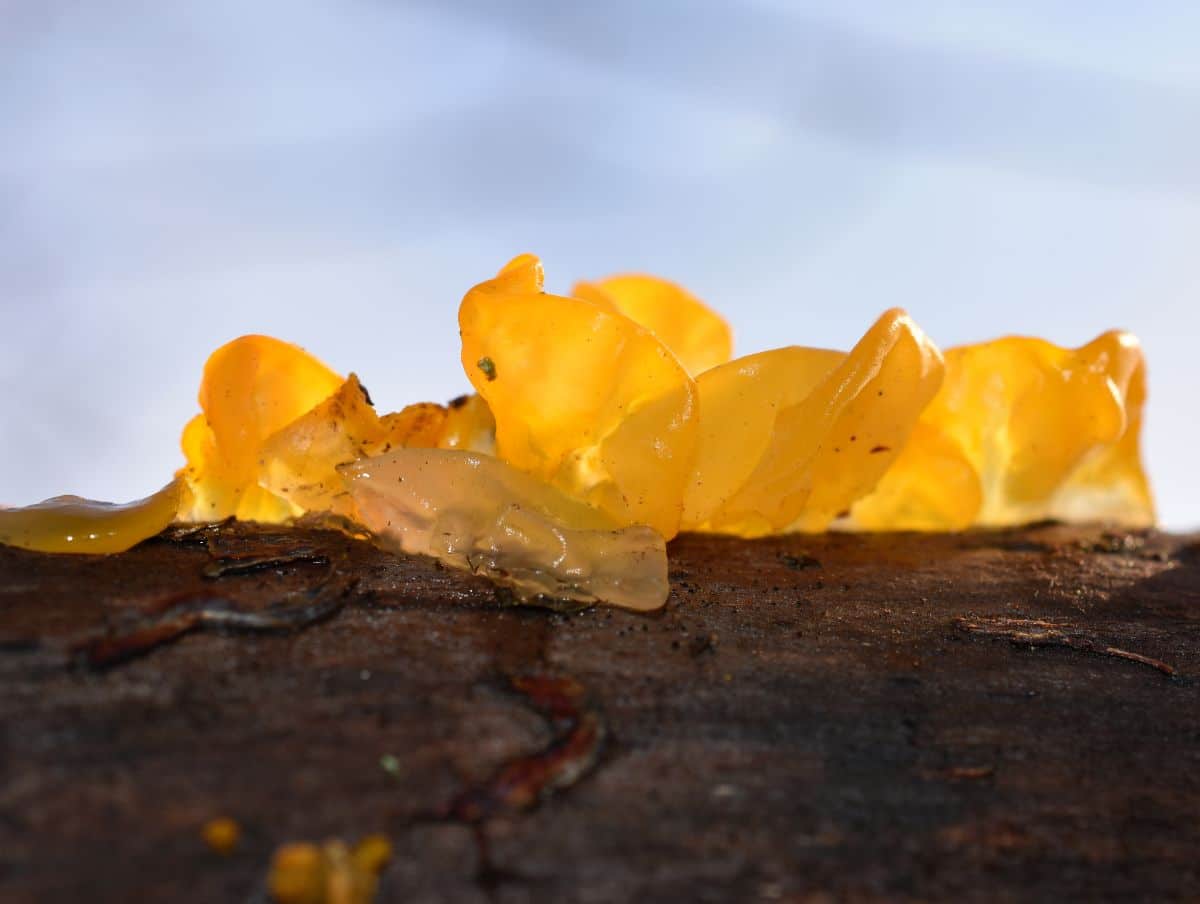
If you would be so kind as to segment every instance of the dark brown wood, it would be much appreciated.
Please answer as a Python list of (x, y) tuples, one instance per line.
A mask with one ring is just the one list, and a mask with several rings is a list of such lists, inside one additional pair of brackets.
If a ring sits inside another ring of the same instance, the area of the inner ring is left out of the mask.
[[(672, 597), (662, 613), (644, 616), (599, 607), (576, 615), (502, 606), (486, 582), (327, 531), (230, 526), (161, 536), (119, 557), (60, 557), (0, 547), (0, 901), (260, 901), (270, 852), (283, 841), (387, 833), (396, 846), (379, 898), (392, 901), (612, 901), (1197, 900), (1200, 896), (1200, 549), (1197, 538), (1053, 526), (952, 536), (796, 536), (751, 542), (689, 535), (671, 544)], [(244, 837), (229, 857), (208, 850), (200, 827), (217, 815), (237, 819)]]

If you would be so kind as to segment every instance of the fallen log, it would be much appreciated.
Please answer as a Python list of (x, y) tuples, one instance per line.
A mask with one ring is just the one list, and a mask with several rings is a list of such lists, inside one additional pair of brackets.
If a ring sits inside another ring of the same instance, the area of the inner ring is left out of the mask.
[[(574, 614), (510, 606), (487, 582), (326, 531), (229, 524), (163, 534), (120, 556), (49, 556), (0, 546), (0, 899), (6, 901), (263, 901), (270, 853), (286, 841), (387, 835), (395, 853), (380, 879), (380, 901), (1066, 900), (1195, 899), (1200, 877), (1200, 538), (1055, 525), (958, 535), (790, 536), (754, 541), (687, 535), (670, 544), (672, 592), (665, 610), (647, 616), (600, 607)], [(205, 845), (203, 827), (218, 816), (236, 820), (242, 834), (230, 853)]]

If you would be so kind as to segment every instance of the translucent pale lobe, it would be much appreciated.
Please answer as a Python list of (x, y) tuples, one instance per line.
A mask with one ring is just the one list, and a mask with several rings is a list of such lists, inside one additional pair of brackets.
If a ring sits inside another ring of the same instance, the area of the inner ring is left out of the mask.
[(341, 467), (355, 508), (355, 518), (385, 543), (403, 552), (431, 555), (452, 566), (481, 574), (513, 589), (522, 598), (546, 597), (588, 603), (600, 601), (636, 610), (658, 609), (666, 600), (668, 590), (665, 542), (659, 533), (643, 525), (622, 527), (602, 513), (568, 497), (548, 485), (489, 456), (455, 450), (400, 449)]

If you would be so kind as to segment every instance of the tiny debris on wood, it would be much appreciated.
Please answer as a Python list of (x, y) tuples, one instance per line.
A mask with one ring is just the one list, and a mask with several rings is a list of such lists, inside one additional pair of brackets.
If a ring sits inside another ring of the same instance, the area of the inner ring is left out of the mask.
[(955, 781), (970, 781), (991, 778), (995, 772), (995, 767), (991, 765), (982, 765), (980, 766), (954, 766), (945, 770), (943, 774), (946, 778)]
[(1093, 654), (1121, 659), (1150, 667), (1168, 676), (1175, 676), (1177, 670), (1169, 664), (1145, 655), (1112, 646), (1093, 634), (1068, 624), (1043, 620), (1001, 617), (985, 619), (972, 619), (961, 617), (955, 620), (956, 627), (968, 633), (983, 636), (1004, 638), (1015, 644), (1039, 647), (1063, 647)]
[(817, 569), (821, 568), (821, 562), (811, 555), (803, 554), (796, 555), (790, 554), (781, 554), (780, 561), (786, 566), (794, 570)]
[[(497, 583), (494, 587), (494, 596), (497, 603), (502, 606), (509, 607), (525, 607), (545, 610), (562, 614), (574, 614), (582, 612), (594, 607), (596, 603), (555, 597), (544, 594), (537, 594), (526, 599), (519, 598), (512, 589)], [(439, 567), (445, 567), (438, 562)]]
[(223, 556), (205, 566), (202, 571), (204, 577), (212, 579), (233, 575), (240, 575), (293, 565), (309, 565), (323, 567), (328, 567), (330, 563), (328, 557), (315, 553), (310, 549), (302, 549), (290, 552), (271, 555)]
[(688, 651), (691, 656), (696, 657), (701, 656), (702, 654), (715, 651), (719, 643), (719, 637), (715, 634), (707, 633), (696, 637), (691, 640), (688, 645)]

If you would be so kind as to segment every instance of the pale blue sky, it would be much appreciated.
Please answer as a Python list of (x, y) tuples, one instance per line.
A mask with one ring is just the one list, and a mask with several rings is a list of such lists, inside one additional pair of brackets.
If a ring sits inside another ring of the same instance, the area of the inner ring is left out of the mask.
[(1144, 339), (1152, 372), (1147, 455), (1166, 524), (1200, 526), (1200, 485), (1191, 469), (1200, 441), (1196, 402), (1200, 316), (1200, 4), (1103, 2), (746, 2), (393, 2), (0, 3), (0, 471), (0, 502), (25, 503), (63, 491), (120, 500), (155, 490), (179, 464), (178, 431), (193, 412), (201, 364), (211, 348), (242, 332), (265, 331), (300, 343), (342, 371), (357, 370), (382, 407), (453, 396), (467, 386), (457, 366), (456, 307), (463, 290), (521, 250), (543, 256), (552, 290), (616, 270), (647, 269), (682, 281), (730, 317), (741, 353), (792, 343), (848, 347), (884, 307), (904, 305), (942, 346), (1018, 332), (1078, 345), (1109, 326), (1129, 327)]

